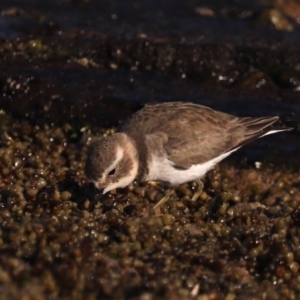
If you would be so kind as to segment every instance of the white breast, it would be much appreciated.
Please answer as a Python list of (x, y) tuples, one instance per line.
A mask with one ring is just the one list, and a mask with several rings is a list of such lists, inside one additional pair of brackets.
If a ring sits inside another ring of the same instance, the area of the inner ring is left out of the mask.
[(179, 170), (174, 168), (174, 163), (165, 157), (161, 157), (153, 156), (149, 164), (149, 173), (145, 176), (144, 181), (156, 180), (165, 181), (170, 183), (173, 185), (177, 185), (198, 179), (202, 177), (215, 165), (233, 152), (237, 150), (238, 148), (223, 154), (211, 160), (201, 164), (196, 164), (192, 165), (189, 169), (183, 170)]

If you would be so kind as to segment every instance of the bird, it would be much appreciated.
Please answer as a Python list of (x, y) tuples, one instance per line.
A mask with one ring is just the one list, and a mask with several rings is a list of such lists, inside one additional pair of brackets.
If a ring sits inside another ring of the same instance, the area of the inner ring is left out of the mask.
[[(175, 186), (192, 181), (200, 181), (203, 176), (219, 162), (241, 147), (261, 137), (279, 132), (292, 130), (293, 126), (288, 126), (289, 117), (270, 116), (262, 117), (240, 117), (221, 112), (199, 104), (186, 102), (166, 102), (146, 106), (134, 114), (122, 124), (116, 133), (95, 141), (88, 147), (85, 168), (86, 177), (93, 182), (97, 188), (102, 190), (103, 194), (118, 188), (123, 188), (135, 181), (154, 181), (163, 182), (171, 186)], [(199, 184), (201, 191), (204, 185)]]

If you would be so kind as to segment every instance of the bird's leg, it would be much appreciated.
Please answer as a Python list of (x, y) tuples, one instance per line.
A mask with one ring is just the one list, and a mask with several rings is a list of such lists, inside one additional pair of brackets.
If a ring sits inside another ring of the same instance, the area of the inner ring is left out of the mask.
[(169, 199), (171, 194), (172, 194), (170, 188), (171, 187), (170, 183), (166, 182), (163, 182), (151, 181), (150, 184), (157, 187), (161, 190), (163, 189), (165, 195), (159, 200), (160, 201), (153, 206), (154, 210), (156, 210)]
[(202, 192), (204, 187), (204, 185), (200, 179), (199, 179), (195, 181), (197, 182), (197, 187), (198, 188), (196, 188), (194, 193), (191, 199), (191, 201), (196, 201)]
[(165, 194), (159, 201), (159, 202), (154, 205), (153, 209), (156, 210), (158, 208), (167, 201), (169, 200), (171, 194), (171, 190), (169, 189), (167, 190), (166, 190)]

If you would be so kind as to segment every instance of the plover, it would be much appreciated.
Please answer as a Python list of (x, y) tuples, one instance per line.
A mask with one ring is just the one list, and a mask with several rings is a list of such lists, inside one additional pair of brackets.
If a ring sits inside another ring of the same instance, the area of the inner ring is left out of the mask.
[(155, 105), (147, 105), (126, 121), (120, 128), (118, 132), (95, 142), (88, 149), (85, 171), (87, 177), (94, 182), (96, 187), (101, 188), (104, 194), (113, 189), (126, 187), (135, 180), (144, 181), (159, 181), (166, 182), (173, 186), (179, 185), (186, 182), (198, 180), (202, 177), (219, 162), (244, 145), (258, 138), (274, 133), (294, 129), (285, 124), (279, 116), (263, 117), (238, 117), (197, 104), (181, 102), (168, 102)]

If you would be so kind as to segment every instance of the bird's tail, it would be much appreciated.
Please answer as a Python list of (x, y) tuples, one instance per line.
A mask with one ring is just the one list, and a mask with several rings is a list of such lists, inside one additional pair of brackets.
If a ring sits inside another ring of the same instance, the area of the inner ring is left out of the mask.
[(272, 124), (272, 127), (274, 127), (274, 130), (290, 130), (294, 132), (300, 132), (300, 122), (295, 120), (295, 116), (294, 113), (288, 113), (290, 114), (285, 114), (280, 116), (278, 120), (276, 122)]
[(286, 114), (279, 117), (278, 116), (272, 117), (265, 117), (255, 118), (247, 117), (239, 119), (239, 124), (245, 126), (246, 130), (245, 134), (242, 140), (231, 149), (236, 149), (257, 139), (265, 136), (279, 132), (288, 131), (300, 131), (300, 124), (293, 120), (294, 114)]

